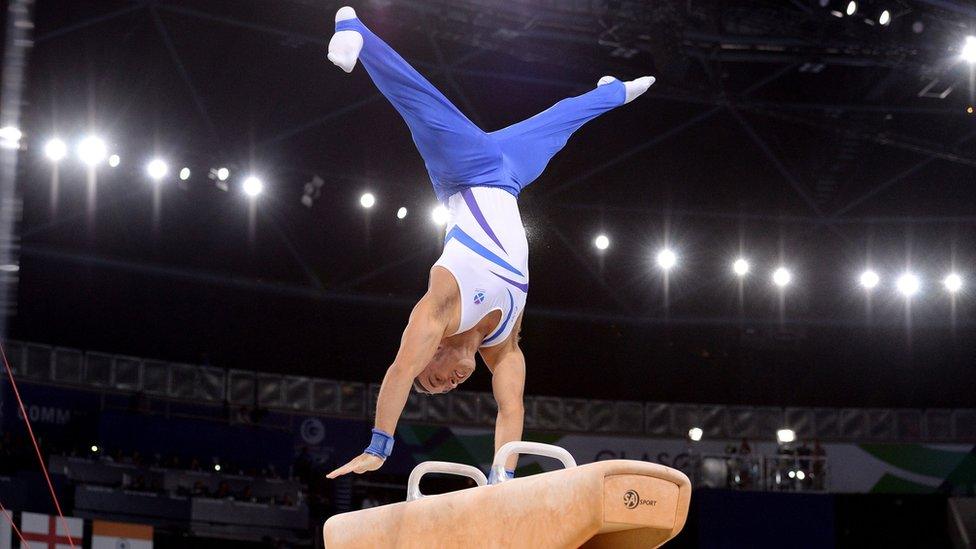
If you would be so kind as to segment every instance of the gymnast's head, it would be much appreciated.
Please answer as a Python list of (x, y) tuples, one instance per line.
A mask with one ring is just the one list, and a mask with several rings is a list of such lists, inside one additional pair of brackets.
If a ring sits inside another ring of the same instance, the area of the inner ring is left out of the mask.
[(418, 392), (428, 394), (438, 394), (447, 393), (468, 379), (475, 369), (476, 364), (474, 354), (471, 350), (462, 345), (451, 344), (451, 338), (443, 340), (434, 356), (419, 375), (414, 380), (414, 389)]

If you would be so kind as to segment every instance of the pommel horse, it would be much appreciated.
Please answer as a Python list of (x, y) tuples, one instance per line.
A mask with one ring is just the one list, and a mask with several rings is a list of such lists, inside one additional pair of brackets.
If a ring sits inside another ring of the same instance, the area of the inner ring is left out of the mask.
[[(416, 466), (408, 479), (407, 501), (336, 515), (328, 519), (323, 527), (325, 547), (331, 549), (376, 548), (506, 548), (557, 549), (568, 548), (657, 548), (679, 533), (685, 523), (690, 503), (691, 487), (689, 479), (681, 472), (661, 465), (631, 460), (607, 460), (579, 466), (564, 448), (537, 443), (516, 441), (503, 445), (495, 455), (492, 467), (499, 481), (490, 486), (481, 470), (471, 466), (446, 462), (425, 462)], [(513, 454), (532, 454), (556, 458), (564, 464), (564, 469), (506, 481), (505, 462)], [(426, 497), (419, 490), (420, 478), (429, 473), (457, 474), (474, 479), (477, 487)]]

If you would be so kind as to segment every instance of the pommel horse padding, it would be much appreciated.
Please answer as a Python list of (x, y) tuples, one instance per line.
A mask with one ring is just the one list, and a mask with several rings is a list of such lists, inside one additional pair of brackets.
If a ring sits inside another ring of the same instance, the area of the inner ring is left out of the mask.
[(647, 548), (658, 547), (678, 534), (684, 525), (690, 504), (691, 484), (683, 473), (661, 465), (629, 460), (609, 460), (438, 495), (332, 516), (325, 524), (323, 531), (326, 549), (378, 548), (521, 548)]

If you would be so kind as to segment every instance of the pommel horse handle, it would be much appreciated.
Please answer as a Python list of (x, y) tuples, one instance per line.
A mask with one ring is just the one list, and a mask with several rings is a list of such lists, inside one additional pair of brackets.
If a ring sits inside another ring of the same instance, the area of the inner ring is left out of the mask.
[(406, 501), (413, 501), (426, 496), (420, 492), (419, 484), (422, 477), (429, 473), (436, 473), (457, 475), (468, 477), (474, 480), (478, 486), (483, 486), (487, 485), (487, 479), (482, 471), (472, 466), (450, 462), (436, 461), (429, 461), (418, 464), (412, 471), (408, 479), (407, 488), (407, 497)]
[(499, 449), (494, 458), (492, 465), (492, 469), (494, 473), (493, 485), (508, 480), (505, 470), (505, 463), (511, 455), (530, 454), (553, 458), (559, 460), (566, 469), (578, 466), (576, 461), (568, 451), (560, 447), (536, 442), (518, 441), (513, 441), (505, 444)]

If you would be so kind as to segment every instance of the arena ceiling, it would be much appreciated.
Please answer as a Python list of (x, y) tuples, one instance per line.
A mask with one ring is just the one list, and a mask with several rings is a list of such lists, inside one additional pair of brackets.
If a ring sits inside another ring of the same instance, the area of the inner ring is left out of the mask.
[[(976, 9), (948, 0), (861, 2), (855, 15), (838, 17), (848, 2), (768, 1), (460, 1), (368, 0), (355, 5), (362, 18), (485, 130), (499, 129), (591, 87), (606, 73), (625, 79), (653, 73), (659, 81), (646, 96), (585, 126), (520, 200), (530, 240), (533, 288), (524, 333), (531, 394), (753, 404), (966, 406), (975, 384), (972, 295), (950, 299), (938, 286), (943, 274), (955, 268), (975, 279), (976, 147), (972, 68), (958, 57), (976, 18)], [(422, 293), (442, 235), (427, 215), (435, 199), (404, 124), (360, 69), (347, 76), (324, 59), (337, 2), (286, 0), (113, 1), (37, 2), (19, 186), (23, 200), (19, 297), (11, 335), (27, 340), (224, 366), (377, 382), (393, 356), (410, 305)], [(59, 170), (57, 199), (52, 198), (52, 168), (40, 146), (52, 134), (70, 141), (93, 131), (103, 135), (123, 161), (117, 169), (99, 168), (93, 199), (85, 170), (66, 161)], [(154, 154), (192, 170), (189, 181), (148, 182), (142, 166)], [(910, 308), (891, 288), (896, 274), (918, 270), (926, 286)], [(260, 174), (268, 189), (251, 207), (234, 185), (244, 173)], [(664, 245), (675, 249), (681, 261), (666, 279), (654, 266), (654, 252)], [(882, 273), (882, 285), (869, 300), (855, 282), (867, 264)], [(796, 281), (782, 294), (769, 285), (769, 271), (788, 264)], [(728, 267), (739, 253), (750, 258), (755, 272), (740, 286)], [(207, 172), (222, 165), (233, 173), (226, 191)], [(310, 207), (301, 203), (308, 182), (323, 182)], [(600, 255), (591, 244), (598, 233), (610, 235), (612, 246)], [(378, 204), (367, 212), (358, 205), (363, 191), (374, 192)], [(888, 8), (893, 20), (883, 27), (874, 18)], [(405, 220), (393, 215), (403, 205), (410, 211)], [(487, 374), (470, 383), (486, 389)]]

